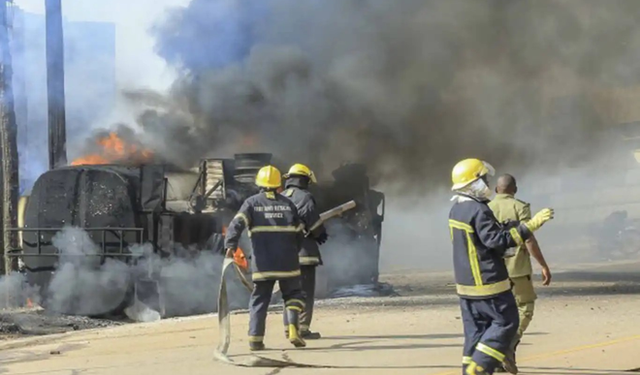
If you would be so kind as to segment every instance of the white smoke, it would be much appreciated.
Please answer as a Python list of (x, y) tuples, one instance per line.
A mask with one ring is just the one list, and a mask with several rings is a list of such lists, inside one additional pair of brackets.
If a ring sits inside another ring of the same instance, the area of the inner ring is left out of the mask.
[(29, 300), (33, 304), (39, 304), (39, 288), (33, 286), (29, 286), (24, 275), (19, 273), (13, 273), (8, 275), (0, 277), (0, 309), (6, 309), (10, 308), (27, 306)]
[[(53, 244), (60, 252), (58, 267), (46, 289), (45, 307), (52, 312), (80, 315), (98, 316), (122, 310), (133, 320), (142, 321), (151, 321), (159, 319), (159, 312), (133, 299), (133, 287), (137, 279), (157, 280), (167, 316), (189, 315), (216, 311), (222, 256), (208, 251), (190, 251), (182, 249), (183, 256), (187, 252), (191, 256), (163, 258), (153, 253), (151, 245), (137, 245), (129, 249), (132, 253), (142, 258), (126, 263), (120, 260), (108, 258), (101, 263), (101, 250), (91, 239), (88, 233), (79, 228), (66, 227), (53, 238)], [(230, 296), (231, 308), (246, 308), (247, 292), (232, 282)], [(17, 284), (23, 281), (23, 277), (12, 277), (5, 280), (0, 287), (5, 285), (16, 296)]]

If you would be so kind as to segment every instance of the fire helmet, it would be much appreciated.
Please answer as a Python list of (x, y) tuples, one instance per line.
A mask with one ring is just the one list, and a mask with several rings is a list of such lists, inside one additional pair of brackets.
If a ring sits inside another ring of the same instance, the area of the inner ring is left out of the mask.
[(452, 171), (452, 181), (453, 183), (452, 190), (458, 190), (463, 188), (486, 175), (493, 176), (495, 172), (494, 168), (488, 163), (478, 159), (470, 158), (471, 159), (466, 159), (459, 162), (455, 165)]
[(255, 184), (260, 187), (273, 189), (277, 188), (281, 186), (281, 175), (280, 171), (276, 168), (270, 165), (264, 167), (259, 170), (256, 177)]
[(312, 183), (317, 183), (317, 180), (314, 173), (310, 168), (305, 165), (301, 164), (297, 163), (299, 164), (294, 164), (284, 176), (285, 179), (290, 177), (293, 176), (301, 176), (308, 177)]

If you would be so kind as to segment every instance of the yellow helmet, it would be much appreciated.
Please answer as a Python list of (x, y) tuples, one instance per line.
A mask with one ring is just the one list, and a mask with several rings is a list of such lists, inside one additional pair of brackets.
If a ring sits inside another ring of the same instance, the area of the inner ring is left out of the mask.
[(284, 175), (284, 178), (288, 178), (293, 175), (305, 176), (309, 178), (313, 183), (317, 183), (317, 180), (314, 173), (310, 168), (305, 165), (301, 164), (294, 164), (289, 170), (287, 174)]
[(452, 190), (457, 190), (466, 186), (484, 176), (487, 175), (493, 176), (495, 174), (495, 170), (490, 164), (478, 159), (466, 159), (457, 163), (452, 170), (452, 181), (453, 183)]
[(255, 184), (260, 187), (267, 188), (277, 188), (281, 186), (281, 175), (280, 171), (276, 168), (270, 165), (262, 168), (258, 172), (256, 177)]

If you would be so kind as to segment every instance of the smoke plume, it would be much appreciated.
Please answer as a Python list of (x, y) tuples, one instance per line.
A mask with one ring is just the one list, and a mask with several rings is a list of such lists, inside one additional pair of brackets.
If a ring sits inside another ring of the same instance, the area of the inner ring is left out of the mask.
[[(400, 2), (348, 0), (337, 2), (278, 0), (261, 1), (237, 0), (217, 1), (193, 0), (188, 7), (174, 9), (155, 29), (158, 53), (182, 72), (164, 106), (149, 109), (139, 117), (139, 125), (176, 163), (187, 165), (214, 150), (270, 150), (287, 160), (307, 162), (327, 172), (345, 160), (365, 162), (373, 174), (399, 184), (405, 192), (424, 192), (424, 183), (447, 184), (449, 170), (458, 159), (471, 156), (486, 158), (497, 166), (540, 167), (562, 160), (566, 165), (590, 160), (606, 139), (602, 125), (618, 120), (600, 97), (597, 90), (637, 82), (636, 46), (640, 41), (636, 24), (640, 3), (625, 1), (602, 2), (584, 1), (439, 1), (409, 0)], [(257, 142), (247, 142), (248, 135)]]
[[(159, 272), (152, 275), (158, 280), (167, 316), (177, 316), (211, 312), (217, 310), (217, 297), (222, 257), (211, 252), (191, 252), (187, 249), (179, 250), (184, 253), (191, 253), (191, 256), (175, 257), (164, 259), (154, 253), (150, 245), (136, 245), (129, 250), (138, 257), (139, 261), (126, 263), (109, 257), (101, 265), (100, 258), (101, 249), (93, 242), (88, 233), (79, 228), (66, 227), (53, 238), (53, 244), (60, 252), (59, 264), (50, 282), (46, 288), (44, 303), (49, 311), (68, 314), (98, 316), (124, 310), (131, 319), (142, 321), (159, 319), (159, 314), (138, 301), (131, 306), (132, 282), (148, 275), (149, 270)], [(0, 283), (1, 292), (9, 290), (13, 299), (34, 295), (35, 291), (26, 289), (23, 276), (10, 276)], [(230, 302), (231, 308), (246, 308), (248, 294), (239, 288), (239, 284), (231, 281)]]

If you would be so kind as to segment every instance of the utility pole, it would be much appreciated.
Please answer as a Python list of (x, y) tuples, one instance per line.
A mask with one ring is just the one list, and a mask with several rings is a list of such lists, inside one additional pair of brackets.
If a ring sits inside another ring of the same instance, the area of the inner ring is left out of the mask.
[(3, 234), (2, 238), (4, 254), (3, 270), (6, 275), (17, 268), (17, 263), (7, 256), (9, 250), (16, 247), (16, 233), (7, 231), (8, 228), (15, 228), (17, 223), (17, 207), (19, 187), (17, 140), (17, 126), (14, 108), (14, 101), (12, 87), (12, 65), (9, 32), (9, 22), (7, 0), (0, 0), (0, 94), (0, 138), (2, 182), (2, 220)]
[(67, 165), (66, 142), (66, 127), (64, 73), (64, 53), (63, 30), (61, 0), (45, 0), (46, 14), (46, 48), (47, 70), (48, 112), (49, 146), (49, 168), (52, 169)]

